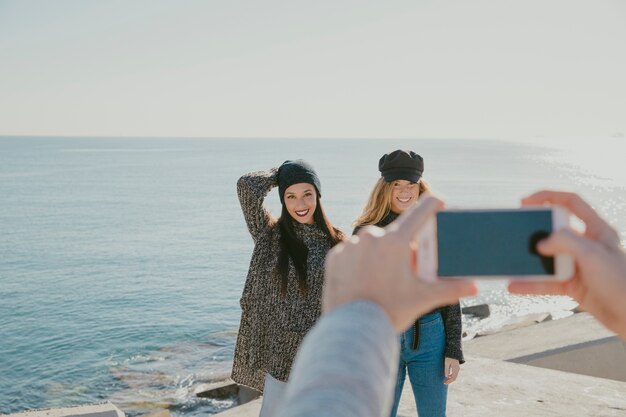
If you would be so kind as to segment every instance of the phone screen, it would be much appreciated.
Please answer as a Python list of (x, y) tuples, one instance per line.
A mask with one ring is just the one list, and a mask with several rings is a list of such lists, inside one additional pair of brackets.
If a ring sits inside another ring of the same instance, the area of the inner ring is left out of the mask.
[(555, 274), (554, 258), (540, 256), (535, 249), (537, 242), (549, 235), (552, 230), (552, 210), (541, 210), (444, 211), (437, 213), (438, 276), (445, 276), (549, 275)]

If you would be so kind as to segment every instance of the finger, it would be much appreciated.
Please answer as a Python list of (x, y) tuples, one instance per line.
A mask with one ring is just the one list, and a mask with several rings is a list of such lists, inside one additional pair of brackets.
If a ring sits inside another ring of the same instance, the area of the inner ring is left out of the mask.
[(415, 244), (411, 243), (410, 247), (411, 253), (411, 270), (413, 274), (417, 274), (418, 268), (418, 262), (417, 249)]
[(457, 373), (455, 373), (451, 368), (449, 372), (446, 376), (445, 374), (444, 384), (448, 385), (456, 381), (457, 377)]
[(335, 257), (345, 250), (346, 246), (350, 243), (349, 239), (348, 241), (340, 242), (332, 248), (329, 251), (326, 257), (325, 264), (325, 268), (327, 271), (330, 267), (331, 262), (333, 262)]
[[(420, 313), (424, 313), (431, 310), (436, 307), (453, 304), (458, 302), (460, 298), (473, 296), (477, 294), (477, 288), (474, 282), (469, 280), (453, 281), (440, 281), (433, 283), (426, 283), (420, 280), (412, 280), (411, 283), (413, 286), (412, 294), (415, 299), (413, 302), (415, 306), (420, 306)], [(428, 298), (424, 298), (424, 294), (428, 294)]]
[(566, 290), (568, 288), (564, 282), (539, 282), (511, 281), (508, 285), (508, 291), (513, 294), (528, 295), (569, 295)]
[(391, 225), (390, 230), (396, 230), (400, 236), (400, 238), (408, 243), (414, 239), (417, 233), (424, 225), (428, 220), (432, 216), (443, 207), (443, 201), (430, 195), (421, 198), (419, 203), (409, 209), (402, 215)]
[(522, 204), (527, 205), (541, 205), (546, 203), (559, 205), (566, 208), (577, 216), (583, 219), (582, 215), (588, 217), (595, 213), (591, 206), (578, 195), (574, 193), (568, 192), (546, 190), (542, 190), (522, 199)]
[(358, 234), (348, 237), (348, 238), (342, 242), (345, 242), (358, 243), (360, 239), (359, 238)]
[(363, 227), (357, 232), (357, 235), (352, 235), (352, 239), (355, 243), (359, 241), (359, 236), (370, 235), (379, 237), (383, 235), (384, 235), (384, 230), (381, 228), (377, 226), (372, 225), (368, 225)]
[(578, 234), (570, 229), (564, 229), (553, 233), (547, 238), (541, 241), (537, 245), (537, 249), (539, 253), (545, 256), (552, 256), (562, 254), (572, 254), (576, 259), (581, 259), (587, 254), (598, 249), (598, 243)]
[(574, 193), (554, 191), (546, 191), (548, 190), (535, 193), (521, 200), (523, 205), (539, 205), (547, 203), (558, 205), (567, 209), (582, 220), (586, 226), (586, 234), (595, 238), (603, 242), (604, 244), (612, 246), (619, 245), (619, 236), (615, 230), (581, 197)]
[(447, 281), (443, 280), (431, 284), (427, 284), (433, 298), (438, 298), (445, 305), (453, 304), (461, 298), (475, 296), (478, 290), (474, 281), (470, 280)]

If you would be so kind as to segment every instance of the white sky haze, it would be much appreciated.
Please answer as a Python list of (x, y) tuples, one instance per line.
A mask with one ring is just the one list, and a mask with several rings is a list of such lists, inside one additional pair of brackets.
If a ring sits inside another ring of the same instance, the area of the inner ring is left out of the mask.
[(0, 135), (272, 137), (397, 138), (565, 136), (611, 136), (626, 133), (626, 1), (557, 0), (395, 1), (340, 0), (328, 1), (273, 0), (257, 1), (226, 0), (196, 1), (183, 0), (71, 1), (0, 0)]

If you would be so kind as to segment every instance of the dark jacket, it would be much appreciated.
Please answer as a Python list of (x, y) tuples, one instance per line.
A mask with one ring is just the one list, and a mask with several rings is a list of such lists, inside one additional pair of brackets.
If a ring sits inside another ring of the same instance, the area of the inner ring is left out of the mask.
[[(461, 341), (462, 335), (462, 318), (460, 304), (455, 304), (438, 308), (428, 313), (431, 314), (439, 312), (442, 316), (446, 335), (445, 357), (456, 359), (461, 363), (465, 362), (463, 354)], [(398, 213), (388, 212), (390, 213), (375, 226), (385, 227), (399, 217)], [(412, 346), (415, 351), (419, 346), (419, 317), (414, 324), (414, 337)], [(360, 228), (358, 225), (352, 233), (356, 234)]]

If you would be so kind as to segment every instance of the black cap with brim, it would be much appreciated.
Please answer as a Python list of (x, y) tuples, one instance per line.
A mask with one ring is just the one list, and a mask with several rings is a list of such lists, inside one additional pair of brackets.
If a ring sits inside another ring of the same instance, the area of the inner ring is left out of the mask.
[(383, 173), (382, 172), (382, 176), (386, 182), (390, 182), (398, 180), (406, 180), (414, 183), (418, 182), (421, 177), (421, 175), (412, 170), (397, 169), (399, 170), (388, 170)]
[(418, 182), (422, 175), (424, 170), (424, 162), (421, 156), (412, 151), (396, 150), (396, 151), (383, 155), (379, 162), (379, 171), (386, 182), (389, 182), (397, 180), (406, 180), (412, 182)]

